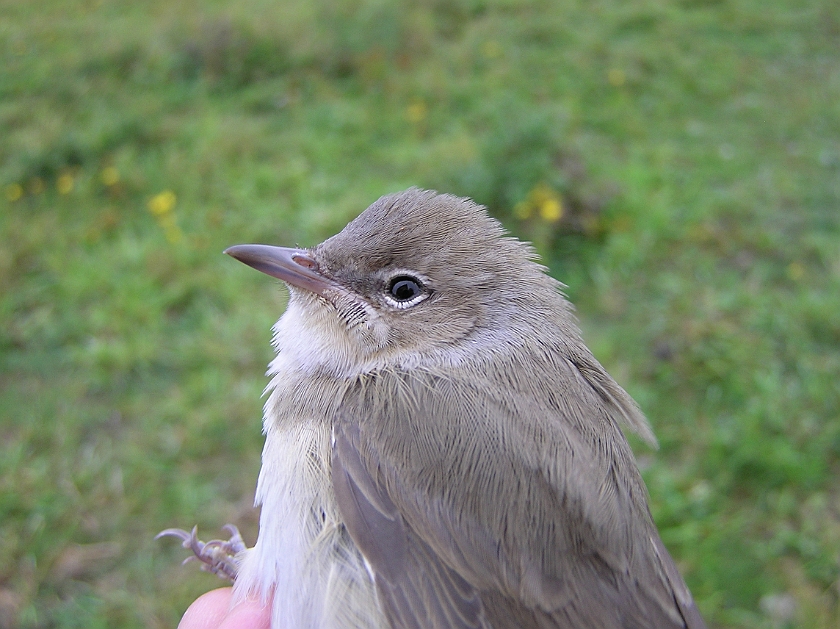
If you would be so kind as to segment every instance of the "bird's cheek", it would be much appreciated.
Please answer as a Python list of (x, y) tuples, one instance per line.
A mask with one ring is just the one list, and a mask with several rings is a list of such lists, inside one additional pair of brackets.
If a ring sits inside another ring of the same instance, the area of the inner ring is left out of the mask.
[(381, 352), (393, 344), (393, 330), (391, 326), (379, 316), (372, 316), (367, 319), (364, 324), (354, 327), (351, 331), (351, 335), (356, 343), (362, 355), (371, 356)]
[(476, 327), (481, 315), (479, 310), (460, 306), (456, 306), (451, 308), (442, 316), (433, 321), (430, 321), (426, 327), (429, 331), (428, 335), (431, 342), (437, 345), (451, 346), (469, 335)]

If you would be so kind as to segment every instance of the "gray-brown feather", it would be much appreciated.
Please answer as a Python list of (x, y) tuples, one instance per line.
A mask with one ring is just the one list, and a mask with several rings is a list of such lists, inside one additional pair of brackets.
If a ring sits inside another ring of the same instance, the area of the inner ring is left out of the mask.
[[(277, 376), (265, 419), (269, 424), (302, 414), (322, 420), (333, 431), (332, 486), (345, 527), (373, 571), (380, 603), (392, 628), (444, 629), (450, 627), (594, 628), (704, 627), (690, 595), (660, 540), (647, 507), (647, 493), (620, 425), (625, 425), (653, 443), (653, 435), (637, 406), (585, 347), (560, 284), (546, 274), (527, 245), (506, 236), (498, 223), (472, 201), (411, 189), (379, 200), (337, 235), (311, 250), (322, 274), (343, 289), (327, 298), (293, 290), (294, 322), (306, 323), (305, 341), (278, 324), (277, 348), (290, 354), (286, 365), (301, 366)], [(389, 277), (404, 271), (417, 275), (430, 294), (424, 302), (408, 309), (390, 309), (383, 295)]]
[[(353, 443), (354, 468), (363, 465), (367, 495), (378, 488), (404, 520), (405, 540), (414, 555), (432, 557), (419, 572), (440, 570), (433, 563), (442, 562), (478, 591), (489, 627), (509, 627), (509, 618), (521, 617), (520, 627), (687, 627), (684, 609), (693, 605), (682, 581), (662, 565), (669, 561), (647, 510), (645, 490), (623, 436), (599, 397), (567, 361), (564, 373), (557, 365), (543, 373), (560, 373), (564, 382), (512, 380), (502, 391), (471, 374), (466, 382), (451, 375), (443, 380), (422, 372), (368, 374), (364, 379), (375, 379), (347, 393), (336, 429), (335, 457), (342, 460)], [(540, 395), (550, 406), (535, 408), (532, 387), (553, 386), (563, 391), (563, 395)], [(385, 557), (382, 565), (372, 562), (380, 591), (394, 585), (386, 576), (390, 570)], [(365, 546), (382, 542), (347, 524), (365, 556)], [(449, 592), (437, 592), (437, 601), (452, 599)], [(412, 599), (387, 599), (392, 606)], [(405, 598), (410, 582), (398, 588)], [(447, 627), (430, 621), (425, 627)], [(498, 356), (487, 359), (498, 364)]]
[(359, 430), (355, 424), (344, 424), (335, 431), (332, 469), (333, 483), (339, 508), (345, 517), (345, 525), (375, 572), (377, 589), (392, 628), (448, 627), (454, 629), (474, 629), (487, 628), (477, 591), (454, 570), (445, 564), (413, 530), (406, 526), (398, 509), (365, 468), (359, 449)]

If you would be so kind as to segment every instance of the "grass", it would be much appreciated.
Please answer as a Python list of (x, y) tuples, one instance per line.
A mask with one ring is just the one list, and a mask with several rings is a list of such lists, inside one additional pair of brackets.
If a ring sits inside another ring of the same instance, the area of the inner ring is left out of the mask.
[(567, 283), (592, 350), (644, 407), (661, 441), (657, 453), (636, 444), (658, 524), (711, 627), (836, 627), (840, 620), (840, 387), (840, 12), (828, 0), (723, 0), (558, 2), (516, 0), (382, 1), (119, 3), (50, 1), (3, 3), (0, 45), (0, 187), (0, 618), (1, 627), (169, 627), (197, 594), (216, 585), (212, 578), (178, 566), (179, 550), (151, 538), (162, 527), (197, 524), (209, 534), (235, 520), (253, 542), (257, 518), (250, 506), (259, 463), (262, 374), (271, 355), (268, 329), (284, 307), (283, 291), (219, 254), (226, 245), (244, 242), (311, 245), (332, 234), (381, 194), (416, 184), (472, 196), (489, 207), (515, 233), (534, 242), (555, 275)]

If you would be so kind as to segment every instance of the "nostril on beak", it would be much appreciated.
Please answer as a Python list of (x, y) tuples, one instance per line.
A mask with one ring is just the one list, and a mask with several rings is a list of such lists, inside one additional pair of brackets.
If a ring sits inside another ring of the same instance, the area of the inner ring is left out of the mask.
[(292, 261), (301, 266), (314, 271), (318, 271), (318, 265), (316, 261), (309, 257), (303, 255), (297, 254), (292, 256)]

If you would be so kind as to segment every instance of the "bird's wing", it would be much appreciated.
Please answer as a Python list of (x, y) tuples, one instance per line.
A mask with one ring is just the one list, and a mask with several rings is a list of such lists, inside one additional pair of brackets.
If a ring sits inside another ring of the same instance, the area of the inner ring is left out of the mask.
[(523, 420), (522, 403), (514, 386), (501, 398), (481, 385), (407, 375), (384, 374), (360, 387), (357, 396), (349, 395), (334, 426), (333, 485), (346, 527), (371, 567), (383, 605), (393, 627), (441, 629), (450, 627), (593, 628), (704, 628), (681, 577), (660, 540), (647, 508), (645, 490), (623, 436), (589, 437), (576, 414), (593, 414), (584, 425), (598, 424), (594, 432), (609, 430), (597, 393), (579, 376), (566, 382), (565, 399), (578, 400), (573, 408), (557, 401), (541, 421)]
[(357, 425), (345, 424), (334, 433), (332, 465), (333, 486), (346, 527), (373, 570), (380, 599), (393, 628), (420, 629), (430, 628), (475, 629), (486, 627), (477, 590), (443, 562), (428, 545), (408, 526), (382, 486), (376, 483), (362, 461), (359, 450), (360, 437)]

